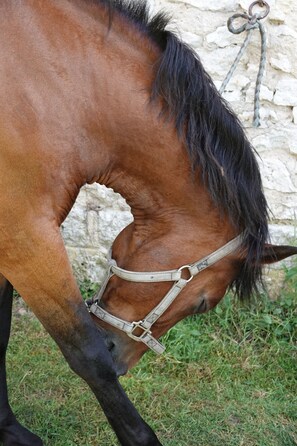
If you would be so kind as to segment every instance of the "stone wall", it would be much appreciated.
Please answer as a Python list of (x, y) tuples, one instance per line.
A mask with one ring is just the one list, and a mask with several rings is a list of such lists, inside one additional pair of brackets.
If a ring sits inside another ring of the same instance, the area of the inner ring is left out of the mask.
[[(261, 128), (252, 128), (254, 89), (260, 55), (260, 36), (258, 31), (253, 31), (252, 40), (224, 94), (242, 121), (249, 137), (261, 157), (260, 162), (265, 191), (271, 210), (271, 232), (273, 241), (283, 242), (291, 238), (297, 239), (297, 61), (296, 53), (297, 35), (297, 7), (296, 0), (268, 0), (271, 7), (270, 15), (264, 20), (268, 35), (267, 62), (261, 93)], [(73, 209), (63, 226), (62, 230), (72, 264), (79, 277), (88, 277), (94, 280), (101, 280), (104, 272), (106, 254), (117, 233), (132, 220), (129, 209), (122, 198), (107, 188), (95, 185), (83, 188)], [(171, 28), (180, 34), (183, 39), (196, 49), (205, 67), (219, 88), (231, 65), (245, 36), (244, 34), (235, 35), (230, 33), (226, 26), (227, 19), (236, 12), (244, 12), (249, 8), (251, 1), (225, 0), (214, 1), (200, 0), (151, 0), (152, 10), (164, 9), (170, 12), (173, 18)]]

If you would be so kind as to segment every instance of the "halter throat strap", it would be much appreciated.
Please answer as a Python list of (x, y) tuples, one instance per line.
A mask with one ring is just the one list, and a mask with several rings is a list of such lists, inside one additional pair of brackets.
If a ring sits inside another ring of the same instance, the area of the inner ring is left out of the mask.
[[(243, 239), (243, 235), (241, 234), (222, 247), (198, 261), (187, 265), (184, 265), (177, 269), (173, 270), (153, 272), (138, 272), (126, 270), (118, 267), (116, 261), (110, 258), (108, 261), (109, 267), (106, 277), (99, 292), (88, 306), (89, 312), (93, 314), (98, 318), (124, 332), (135, 341), (144, 343), (157, 354), (162, 354), (166, 348), (157, 340), (153, 336), (151, 330), (154, 323), (158, 320), (174, 301), (186, 285), (199, 273), (235, 251), (241, 246)], [(109, 313), (99, 305), (104, 292), (110, 279), (114, 275), (126, 281), (147, 283), (150, 282), (174, 282), (172, 286), (158, 305), (142, 320), (135, 322), (128, 322)], [(187, 278), (182, 277), (187, 270)]]

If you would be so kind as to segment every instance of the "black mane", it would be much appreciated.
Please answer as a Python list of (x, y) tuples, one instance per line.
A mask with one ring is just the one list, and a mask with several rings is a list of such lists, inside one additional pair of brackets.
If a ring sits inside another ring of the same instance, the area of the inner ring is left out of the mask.
[(160, 46), (162, 55), (156, 67), (156, 74), (152, 89), (152, 99), (161, 98), (164, 105), (164, 114), (175, 120), (178, 132), (185, 140), (194, 169), (199, 166), (214, 203), (229, 216), (235, 227), (244, 234), (243, 244), (247, 250), (247, 257), (237, 278), (233, 284), (237, 295), (242, 298), (248, 297), (259, 288), (257, 284), (262, 280), (261, 256), (265, 242), (268, 236), (268, 220), (267, 204), (263, 192), (259, 169), (252, 146), (248, 141), (242, 127), (234, 113), (218, 92), (210, 77), (205, 71), (197, 54), (174, 34), (165, 29), (169, 21), (167, 14), (159, 13), (150, 19), (149, 9), (145, 1), (131, 0), (90, 0), (107, 6), (111, 14), (117, 12), (124, 16)]

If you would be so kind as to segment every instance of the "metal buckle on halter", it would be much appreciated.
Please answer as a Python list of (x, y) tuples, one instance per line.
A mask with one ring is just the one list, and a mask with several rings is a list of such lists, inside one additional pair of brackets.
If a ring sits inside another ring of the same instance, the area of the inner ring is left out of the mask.
[(90, 310), (91, 306), (95, 303), (97, 306), (98, 300), (94, 300), (91, 298), (84, 301), (84, 302), (89, 312), (90, 312)]
[(190, 271), (191, 265), (185, 265), (181, 266), (178, 270), (180, 272), (182, 272), (184, 270), (188, 270), (188, 272), (190, 276), (188, 279), (184, 279), (187, 283), (191, 281), (192, 280), (194, 276), (191, 271), (191, 269)]
[[(132, 332), (127, 333), (129, 337), (139, 342), (141, 342), (145, 335), (147, 334), (151, 335), (152, 333), (150, 329), (149, 328), (145, 328), (142, 324), (143, 324), (143, 321), (139, 321), (137, 322), (133, 322), (131, 323), (133, 327), (131, 331)], [(136, 335), (133, 333), (136, 329), (140, 329), (144, 331), (139, 335)]]

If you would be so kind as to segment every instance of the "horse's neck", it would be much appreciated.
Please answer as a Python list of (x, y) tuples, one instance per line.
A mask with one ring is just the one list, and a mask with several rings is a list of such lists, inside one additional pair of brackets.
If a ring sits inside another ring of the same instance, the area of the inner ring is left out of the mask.
[[(33, 52), (42, 72), (42, 87), (55, 105), (52, 121), (55, 125), (61, 115), (61, 129), (50, 128), (52, 139), (54, 130), (62, 133), (57, 136), (63, 139), (66, 148), (64, 168), (67, 185), (76, 181), (75, 190), (85, 183), (98, 182), (112, 188), (123, 196), (131, 206), (134, 217), (139, 221), (150, 217), (156, 221), (158, 215), (170, 215), (177, 210), (184, 215), (196, 214), (209, 215), (210, 203), (207, 192), (197, 179), (193, 180), (189, 158), (184, 145), (179, 139), (173, 122), (165, 122), (160, 118), (161, 104), (157, 101), (150, 103), (151, 89), (155, 74), (154, 67), (160, 55), (160, 50), (140, 31), (115, 13), (111, 28), (108, 32), (108, 14), (94, 2), (77, 1), (55, 1), (42, 5), (36, 2), (23, 4), (25, 21), (35, 14), (36, 18), (32, 32), (38, 33), (40, 26), (44, 37), (29, 49)], [(48, 107), (47, 122), (51, 122), (52, 109)], [(57, 197), (62, 195), (57, 187)], [(64, 106), (60, 113), (60, 103)], [(51, 157), (54, 149), (50, 147)], [(56, 156), (61, 156), (59, 149)], [(63, 202), (58, 207), (65, 207)], [(41, 86), (36, 84), (37, 91)]]
[(194, 178), (187, 150), (178, 135), (173, 121), (169, 122), (160, 118), (162, 105), (157, 101), (151, 102), (151, 89), (155, 74), (154, 67), (160, 55), (160, 50), (132, 25), (125, 24), (122, 18), (115, 14), (110, 32), (106, 35), (106, 29), (102, 27), (105, 37), (92, 60), (92, 67), (94, 80), (95, 112), (94, 126), (98, 126), (97, 132), (101, 147), (97, 147), (98, 161), (94, 163), (94, 156), (88, 170), (89, 182), (95, 181), (112, 188), (123, 196), (131, 207), (135, 221), (141, 223), (150, 219), (155, 222), (161, 216), (166, 219), (177, 209), (180, 214), (200, 214), (205, 218), (213, 207), (206, 189), (199, 180), (198, 175)]
[[(110, 31), (108, 33), (106, 13), (100, 6), (93, 10), (98, 27), (97, 34), (91, 40), (87, 39), (91, 58), (88, 67), (91, 82), (90, 121), (88, 125), (94, 138), (91, 148), (87, 148), (90, 156), (82, 155), (84, 172), (82, 176), (90, 183), (95, 181), (112, 188), (126, 199), (131, 207), (134, 217), (143, 213), (147, 215), (155, 213), (158, 208), (166, 209), (183, 202), (190, 193), (188, 180), (191, 175), (191, 167), (185, 147), (179, 139), (173, 122), (165, 122), (160, 118), (161, 104), (156, 101), (151, 104), (151, 89), (155, 74), (154, 67), (160, 55), (160, 49), (132, 24), (125, 23), (125, 19), (115, 13)], [(105, 18), (100, 21), (97, 16), (101, 12)]]

